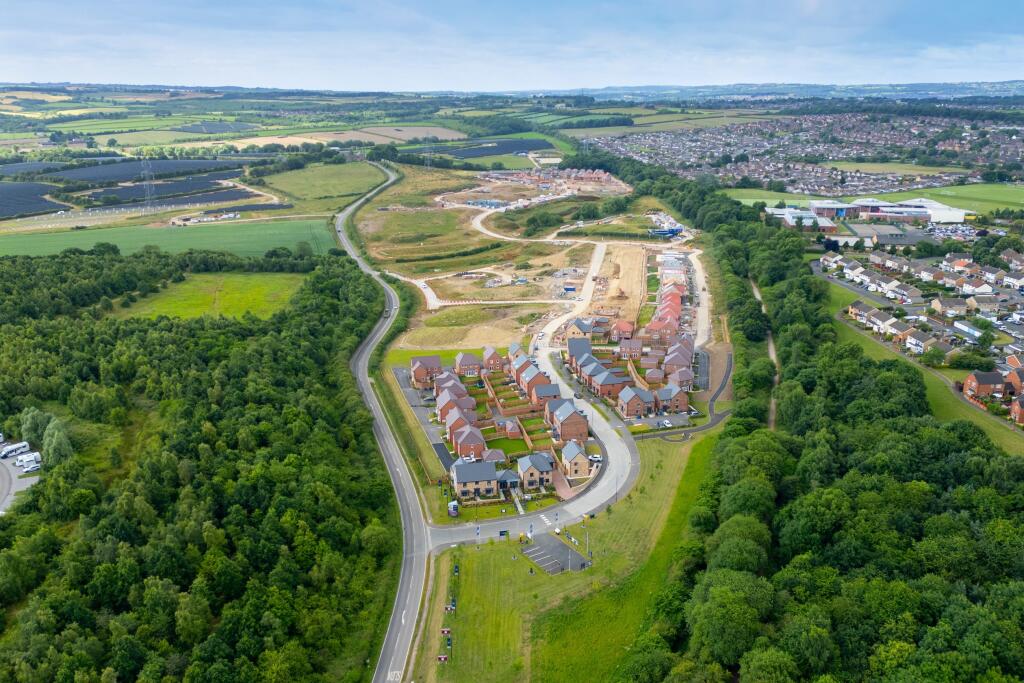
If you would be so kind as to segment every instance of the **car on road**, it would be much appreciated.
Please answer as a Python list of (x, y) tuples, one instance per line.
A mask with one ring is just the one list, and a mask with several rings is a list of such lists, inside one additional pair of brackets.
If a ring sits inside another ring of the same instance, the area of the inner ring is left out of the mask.
[(577, 399), (582, 399), (582, 394), (579, 392), (575, 392), (574, 394), (574, 398)]
[(660, 425), (665, 428), (669, 428), (673, 426), (671, 422), (672, 421), (666, 420), (661, 421)]

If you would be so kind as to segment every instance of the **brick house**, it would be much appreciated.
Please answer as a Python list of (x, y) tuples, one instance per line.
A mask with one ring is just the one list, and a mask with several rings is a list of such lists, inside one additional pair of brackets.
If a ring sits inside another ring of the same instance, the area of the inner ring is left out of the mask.
[(502, 357), (495, 348), (488, 346), (484, 348), (482, 365), (484, 369), (490, 372), (500, 372), (503, 368), (505, 363)]
[(532, 404), (539, 407), (543, 407), (547, 402), (560, 397), (561, 393), (559, 387), (551, 383), (546, 384), (540, 384), (534, 387), (530, 394), (530, 400)]
[(513, 380), (516, 384), (520, 384), (520, 377), (527, 368), (533, 366), (530, 360), (526, 355), (521, 355), (512, 360), (511, 365), (511, 375)]
[(496, 495), (498, 490), (498, 475), (494, 462), (472, 461), (458, 459), (452, 465), (449, 471), (453, 489), (458, 497), (465, 498)]
[(1024, 369), (1018, 367), (1011, 370), (1006, 377), (1006, 382), (1012, 389), (1012, 393), (1016, 396), (1024, 395)]
[(414, 357), (410, 360), (411, 378), (411, 382), (414, 387), (423, 389), (430, 388), (432, 380), (443, 372), (440, 357), (436, 355)]
[(481, 373), (482, 365), (480, 358), (475, 353), (459, 352), (455, 358), (455, 364), (454, 368), (456, 373), (463, 376), (477, 376)]
[(652, 414), (656, 408), (655, 398), (652, 392), (639, 387), (626, 387), (618, 394), (617, 404), (616, 408), (622, 416), (627, 418), (638, 417)]
[(677, 386), (684, 391), (688, 391), (692, 389), (693, 381), (695, 377), (691, 368), (681, 368), (667, 375), (667, 380), (669, 384)]
[(477, 427), (467, 424), (454, 433), (453, 443), (456, 453), (459, 457), (471, 459), (476, 459), (481, 457), (486, 447), (486, 442), (481, 432)]
[(634, 332), (634, 323), (621, 319), (615, 321), (611, 327), (610, 332), (610, 340), (614, 342), (631, 339)]
[(475, 410), (466, 410), (458, 407), (451, 410), (446, 414), (445, 423), (445, 431), (449, 441), (455, 444), (455, 436), (459, 430), (466, 426), (474, 426), (477, 422), (477, 416)]
[(618, 347), (616, 351), (617, 357), (621, 359), (638, 359), (642, 356), (643, 345), (641, 339), (623, 339), (618, 342)]
[(1010, 414), (1014, 422), (1019, 425), (1024, 425), (1024, 396), (1019, 396), (1014, 399), (1011, 405)]
[(668, 385), (656, 391), (655, 396), (659, 409), (667, 412), (678, 413), (688, 411), (688, 396), (683, 390), (676, 386), (672, 385)]
[(1003, 376), (998, 372), (994, 372), (973, 371), (965, 380), (963, 386), (963, 394), (973, 397), (1002, 396), (1005, 386), (1005, 382)]
[(580, 442), (574, 441), (569, 441), (561, 451), (561, 468), (564, 475), (568, 478), (574, 479), (586, 477), (590, 475), (591, 463), (587, 455), (584, 447)]
[(586, 416), (578, 412), (573, 401), (565, 399), (557, 399), (547, 403), (545, 420), (552, 427), (555, 440), (565, 442), (572, 440), (586, 442), (589, 435), (589, 424)]
[(517, 463), (518, 473), (524, 489), (533, 489), (552, 484), (552, 476), (554, 469), (554, 461), (550, 454), (546, 453), (536, 452), (518, 458)]
[(476, 400), (469, 396), (458, 396), (447, 390), (445, 390), (437, 399), (436, 409), (438, 420), (444, 423), (451, 411), (457, 408), (464, 410), (474, 410), (476, 407)]
[(541, 372), (537, 366), (531, 364), (520, 376), (519, 384), (522, 389), (528, 396), (532, 396), (534, 389), (541, 385), (545, 385), (551, 383), (549, 378)]
[(592, 348), (591, 341), (586, 338), (573, 338), (567, 340), (567, 354), (569, 367), (575, 372), (581, 367), (580, 363), (580, 359), (592, 354)]
[(633, 385), (633, 380), (629, 377), (606, 370), (592, 379), (592, 388), (594, 392), (603, 398), (617, 399), (620, 392), (627, 387)]

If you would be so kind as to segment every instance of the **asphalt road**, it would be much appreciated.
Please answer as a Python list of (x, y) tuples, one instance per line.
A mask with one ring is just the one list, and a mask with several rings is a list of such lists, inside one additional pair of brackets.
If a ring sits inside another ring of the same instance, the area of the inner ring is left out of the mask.
[[(374, 432), (396, 492), (403, 529), (403, 554), (398, 589), (373, 682), (402, 681), (416, 632), (417, 620), (426, 585), (427, 564), (430, 554), (458, 544), (497, 539), (504, 530), (513, 536), (523, 533), (542, 535), (554, 528), (571, 524), (606, 508), (633, 486), (639, 473), (639, 454), (636, 443), (625, 424), (613, 415), (607, 419), (586, 401), (576, 401), (588, 417), (593, 434), (602, 442), (606, 455), (602, 468), (586, 490), (569, 501), (526, 515), (467, 524), (439, 526), (426, 524), (417, 488), (387, 421), (384, 411), (374, 391), (368, 368), (369, 358), (394, 321), (394, 315), (382, 318), (353, 356), (351, 366), (364, 400), (374, 417)], [(397, 180), (396, 173), (383, 166), (379, 166), (389, 177), (385, 183), (347, 208), (336, 219), (336, 230), (343, 248), (384, 288), (388, 307), (393, 310), (399, 306), (397, 294), (362, 257), (345, 232), (344, 222), (368, 200)], [(545, 342), (537, 341), (537, 363), (559, 386), (564, 397), (572, 397), (574, 391), (554, 368), (553, 351)], [(584, 310), (593, 292), (593, 278), (588, 276), (581, 299), (570, 310), (549, 322), (545, 329), (547, 340), (562, 322)], [(606, 245), (600, 242), (595, 247), (590, 270), (596, 273), (603, 259)]]
[[(395, 490), (403, 529), (403, 552), (399, 582), (394, 605), (373, 680), (382, 682), (400, 680), (404, 672), (415, 632), (416, 619), (425, 582), (430, 536), (422, 513), (415, 483), (406, 466), (395, 438), (388, 426), (384, 411), (373, 389), (368, 369), (369, 358), (393, 323), (395, 316), (391, 315), (380, 320), (352, 357), (351, 367), (364, 400), (374, 417), (374, 432)], [(397, 180), (398, 176), (389, 168), (379, 166), (387, 175), (387, 181), (369, 194), (347, 207), (336, 219), (336, 230), (342, 245), (364, 271), (371, 275), (385, 291), (387, 308), (396, 311), (400, 303), (397, 294), (365, 261), (345, 233), (345, 221), (368, 200)]]

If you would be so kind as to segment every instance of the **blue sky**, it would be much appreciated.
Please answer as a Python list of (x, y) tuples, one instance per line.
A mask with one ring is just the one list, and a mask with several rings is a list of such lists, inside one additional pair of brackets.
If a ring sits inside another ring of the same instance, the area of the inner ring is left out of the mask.
[(358, 90), (504, 90), (656, 84), (694, 85), (762, 82), (851, 83), (1024, 79), (1024, 11), (1019, 0), (773, 0), (624, 0), (617, 2), (569, 0), (466, 1), (348, 0), (179, 0), (159, 3), (146, 0), (4, 0), (0, 5), (0, 80), (230, 85)]

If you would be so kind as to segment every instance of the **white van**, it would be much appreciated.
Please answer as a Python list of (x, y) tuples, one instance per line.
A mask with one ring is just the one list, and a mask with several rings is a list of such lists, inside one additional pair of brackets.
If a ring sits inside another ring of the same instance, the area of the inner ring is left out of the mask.
[(15, 464), (20, 467), (27, 467), (32, 464), (37, 464), (41, 462), (41, 458), (39, 452), (29, 452), (31, 453), (22, 454), (17, 457)]
[(28, 442), (20, 442), (4, 447), (0, 452), (0, 459), (6, 459), (12, 456), (17, 456), (30, 450), (30, 446)]

